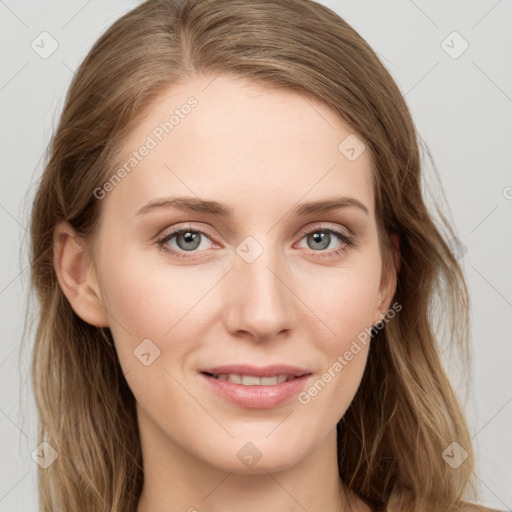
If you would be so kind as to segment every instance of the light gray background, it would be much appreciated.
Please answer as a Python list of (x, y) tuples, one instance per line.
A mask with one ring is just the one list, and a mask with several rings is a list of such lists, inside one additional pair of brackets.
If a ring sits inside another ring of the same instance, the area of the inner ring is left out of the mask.
[[(477, 473), (482, 503), (500, 509), (512, 509), (512, 382), (511, 377), (512, 343), (508, 322), (512, 312), (512, 153), (512, 0), (452, 1), (403, 0), (389, 1), (327, 1), (321, 2), (335, 10), (366, 38), (396, 79), (407, 100), (420, 133), (430, 149), (439, 172), (459, 238), (468, 250), (461, 259), (467, 276), (472, 300), (473, 377), (466, 408), (478, 459)], [(0, 108), (1, 178), (0, 195), (0, 312), (2, 331), (0, 346), (0, 511), (37, 510), (36, 465), (30, 456), (36, 445), (36, 418), (32, 401), (28, 367), (32, 338), (27, 339), (19, 360), (27, 291), (27, 222), (34, 181), (41, 173), (41, 158), (59, 114), (73, 71), (96, 39), (115, 19), (139, 3), (126, 0), (19, 1), (0, 0)], [(32, 41), (40, 41), (42, 31), (48, 31), (60, 46), (45, 60), (31, 48)], [(446, 354), (446, 364), (458, 393), (464, 399), (455, 363)], [(470, 45), (460, 56), (465, 41)]]

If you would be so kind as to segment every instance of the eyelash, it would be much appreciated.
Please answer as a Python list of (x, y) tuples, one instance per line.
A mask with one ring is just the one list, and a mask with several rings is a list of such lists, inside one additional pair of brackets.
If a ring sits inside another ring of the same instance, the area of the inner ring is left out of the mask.
[[(336, 235), (344, 245), (332, 251), (328, 251), (328, 255), (319, 255), (320, 258), (330, 258), (344, 254), (347, 250), (356, 246), (356, 240), (354, 236), (336, 228), (324, 226), (316, 226), (315, 228), (303, 233), (300, 240), (313, 233), (322, 232)], [(195, 229), (190, 225), (175, 230), (165, 234), (157, 240), (158, 247), (163, 251), (179, 258), (192, 258), (195, 256), (187, 256), (183, 254), (186, 251), (178, 251), (168, 246), (167, 242), (177, 235), (187, 232), (191, 232), (198, 233), (211, 239), (211, 234), (206, 231)], [(322, 250), (317, 251), (311, 250), (313, 252), (322, 253), (326, 251)]]

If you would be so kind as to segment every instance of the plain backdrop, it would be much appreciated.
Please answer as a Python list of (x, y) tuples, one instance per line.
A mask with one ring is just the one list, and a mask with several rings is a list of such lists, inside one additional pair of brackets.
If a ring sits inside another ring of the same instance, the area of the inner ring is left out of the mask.
[[(464, 402), (477, 454), (477, 476), (482, 503), (498, 509), (512, 509), (512, 341), (508, 322), (512, 315), (512, 59), (512, 0), (450, 1), (403, 0), (387, 1), (327, 1), (321, 2), (335, 10), (369, 42), (398, 83), (408, 103), (421, 136), (432, 153), (457, 231), (459, 256), (468, 280), (472, 304), (472, 351), (473, 369), (469, 393), (463, 393), (457, 370), (448, 373)], [(140, 2), (125, 0), (96, 0), (36, 1), (0, 0), (0, 134), (1, 154), (0, 197), (0, 316), (1, 320), (0, 367), (0, 512), (37, 511), (36, 465), (31, 456), (37, 445), (35, 410), (30, 388), (29, 364), (33, 333), (29, 334), (21, 352), (28, 279), (27, 254), (28, 216), (35, 183), (42, 171), (42, 156), (56, 123), (74, 70), (98, 37), (115, 20)], [(442, 197), (433, 181), (430, 201)], [(448, 369), (457, 366), (446, 353), (445, 362)], [(426, 161), (426, 176), (432, 176)]]

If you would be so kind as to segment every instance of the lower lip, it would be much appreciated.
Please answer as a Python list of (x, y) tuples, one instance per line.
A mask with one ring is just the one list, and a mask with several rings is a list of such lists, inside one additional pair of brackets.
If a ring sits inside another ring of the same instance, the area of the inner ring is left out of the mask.
[(201, 372), (201, 376), (205, 379), (215, 392), (238, 406), (255, 409), (263, 409), (276, 407), (283, 404), (296, 395), (304, 388), (306, 382), (311, 375), (309, 374), (281, 383), (273, 385), (261, 385), (249, 386), (218, 379)]

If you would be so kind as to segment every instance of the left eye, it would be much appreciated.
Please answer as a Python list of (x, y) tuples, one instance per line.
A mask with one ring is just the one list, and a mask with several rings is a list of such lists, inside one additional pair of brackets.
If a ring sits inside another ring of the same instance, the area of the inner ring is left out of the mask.
[[(342, 242), (342, 245), (352, 246), (353, 245), (351, 236), (343, 232), (328, 228), (315, 229), (304, 234), (303, 240), (306, 237), (309, 248), (315, 251), (322, 251), (328, 247), (333, 239), (333, 236)], [(310, 241), (313, 246), (310, 245)]]

